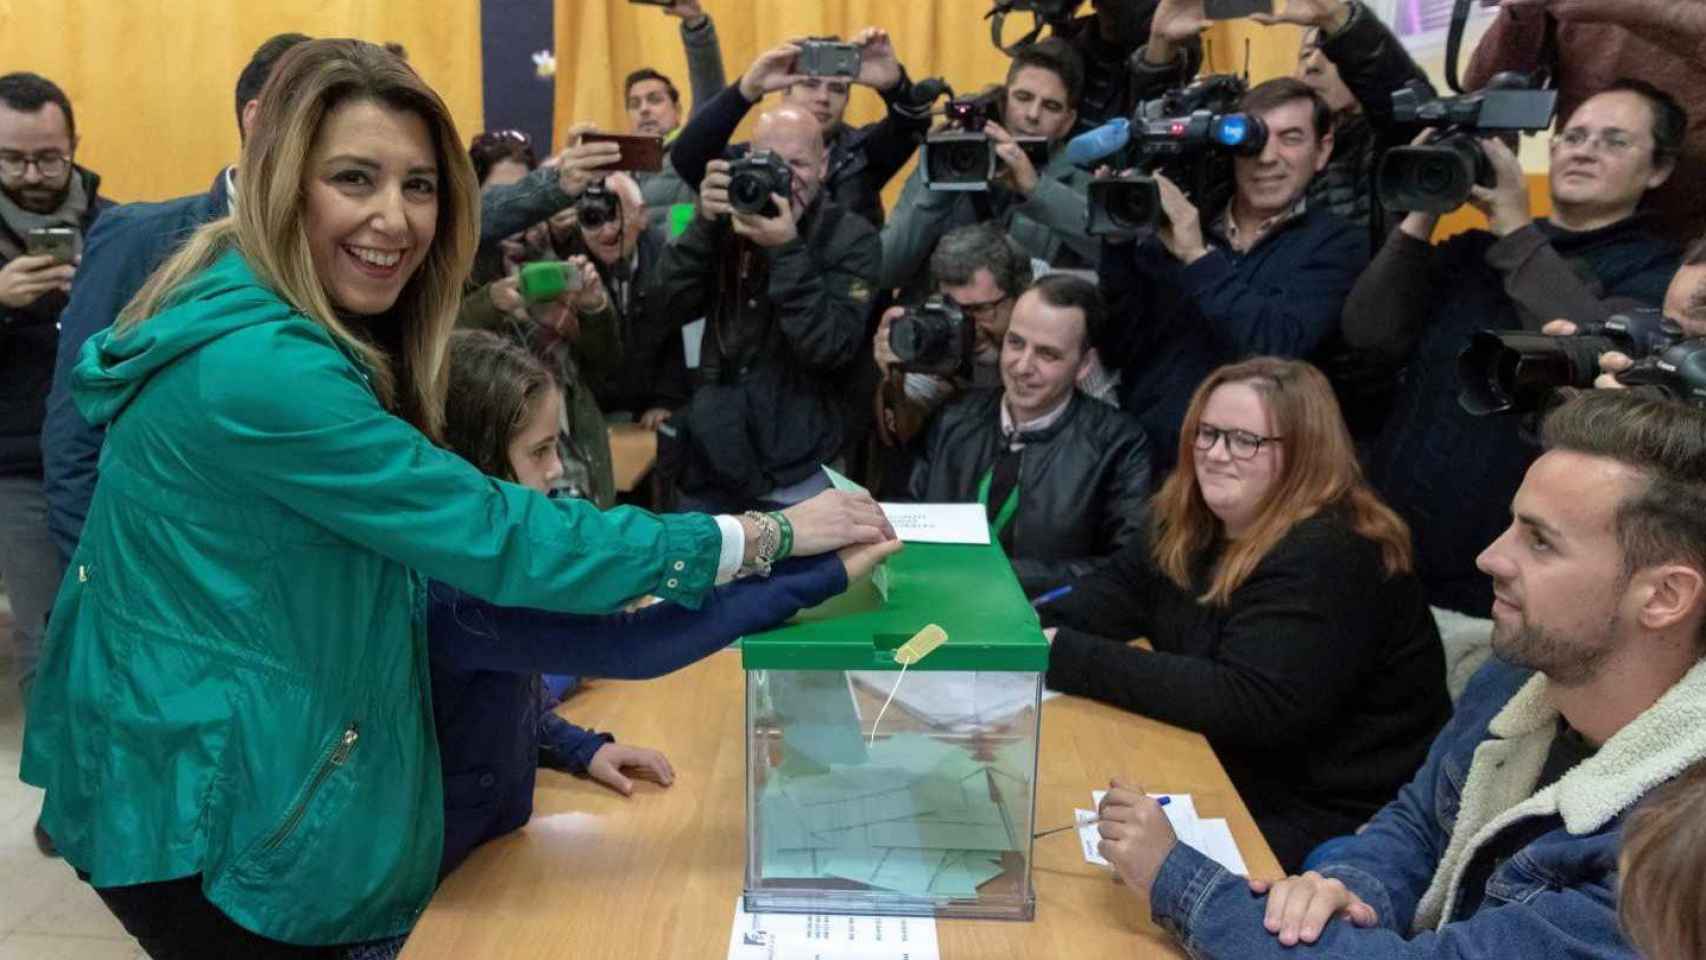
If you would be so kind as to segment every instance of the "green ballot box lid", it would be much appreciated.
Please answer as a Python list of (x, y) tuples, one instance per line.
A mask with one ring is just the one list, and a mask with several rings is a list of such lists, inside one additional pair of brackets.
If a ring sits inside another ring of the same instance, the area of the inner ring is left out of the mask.
[(750, 670), (900, 670), (893, 652), (928, 624), (938, 624), (949, 639), (908, 670), (1041, 672), (1047, 669), (1049, 649), (1036, 615), (1022, 591), (1007, 559), (997, 545), (911, 543), (886, 562), (888, 582), (886, 602), (869, 580), (854, 583), (847, 592), (819, 606), (803, 611), (786, 625), (742, 639), (743, 667)]

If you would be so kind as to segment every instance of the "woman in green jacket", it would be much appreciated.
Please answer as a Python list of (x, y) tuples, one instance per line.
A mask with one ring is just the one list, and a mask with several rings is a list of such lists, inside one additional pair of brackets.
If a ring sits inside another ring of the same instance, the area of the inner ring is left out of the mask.
[(300, 44), (274, 69), (242, 161), (234, 216), (203, 228), (149, 282), (112, 328), (88, 342), (73, 375), (73, 395), (85, 418), (108, 429), (100, 485), (53, 615), (26, 729), (22, 778), (47, 790), (42, 822), (64, 855), (154, 957), (292, 957), (337, 955), (326, 948), (408, 930), (432, 893), (442, 838), (442, 791), (429, 696), (422, 582), (427, 576), (498, 603), (599, 614), (647, 592), (694, 607), (716, 580), (784, 555), (790, 520), (794, 554), (815, 553), (893, 535), (869, 499), (824, 496), (783, 515), (661, 517), (558, 500), (490, 479), (434, 443), (442, 436), (445, 350), (475, 246), (477, 186), (445, 105), (406, 64), (370, 43), (326, 40)]

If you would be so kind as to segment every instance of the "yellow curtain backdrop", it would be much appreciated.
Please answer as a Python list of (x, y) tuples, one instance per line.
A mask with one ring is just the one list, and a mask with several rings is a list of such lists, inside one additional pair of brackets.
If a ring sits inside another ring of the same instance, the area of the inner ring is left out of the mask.
[(404, 44), (413, 66), (447, 101), (465, 141), (482, 127), (479, 0), (81, 0), (0, 0), (0, 72), (31, 70), (60, 83), (72, 101), (81, 140), (77, 161), (103, 175), (103, 193), (121, 201), (162, 199), (206, 190), (219, 169), (237, 157), (238, 143), (233, 97), (236, 78), (258, 44), (276, 33), (295, 31), (318, 37), (338, 36)]
[[(911, 77), (941, 75), (960, 90), (973, 90), (1004, 78), (1009, 60), (991, 44), (988, 22), (981, 17), (991, 5), (983, 0), (702, 0), (702, 6), (716, 21), (729, 81), (734, 82), (758, 54), (792, 36), (836, 34), (848, 38), (869, 25), (887, 29)], [(557, 86), (556, 121), (559, 146), (565, 130), (576, 121), (590, 121), (607, 130), (626, 130), (621, 84), (628, 71), (650, 65), (670, 76), (688, 97), (686, 61), (678, 31), (679, 20), (662, 14), (660, 8), (618, 0), (561, 0), (556, 19)], [(1292, 70), (1300, 34), (1292, 27), (1268, 28), (1248, 22), (1215, 24), (1208, 36), (1211, 66), (1217, 70), (1242, 70), (1247, 37), (1253, 83)], [(882, 118), (882, 102), (873, 90), (856, 87), (846, 116), (855, 126)], [(1029, 15), (1011, 17), (1006, 29), (1009, 43), (1030, 27)], [(892, 180), (886, 198), (891, 208), (905, 174)], [(743, 138), (754, 117), (750, 116), (738, 135)]]

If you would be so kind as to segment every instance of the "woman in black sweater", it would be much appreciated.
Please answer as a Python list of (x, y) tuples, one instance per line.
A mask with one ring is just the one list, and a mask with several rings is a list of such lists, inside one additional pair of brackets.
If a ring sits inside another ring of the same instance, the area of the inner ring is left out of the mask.
[[(1304, 362), (1259, 357), (1214, 371), (1195, 393), (1181, 431), (1178, 467), (1153, 500), (1150, 542), (1129, 548), (1114, 564), (1073, 584), (1073, 592), (1042, 610), (1045, 624), (1055, 624), (1047, 682), (1052, 689), (1097, 699), (1206, 735), (1286, 872), (1294, 874), (1309, 851), (1326, 838), (1353, 832), (1411, 778), (1450, 712), (1440, 639), (1411, 564), (1409, 530), (1365, 485), (1337, 403), (1324, 376)], [(1152, 641), (1154, 653), (1124, 643), (1139, 635)]]

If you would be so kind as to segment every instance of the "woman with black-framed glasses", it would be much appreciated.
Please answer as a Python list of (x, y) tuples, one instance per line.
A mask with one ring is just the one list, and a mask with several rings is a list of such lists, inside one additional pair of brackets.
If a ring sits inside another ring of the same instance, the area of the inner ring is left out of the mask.
[[(1052, 689), (1099, 699), (1206, 735), (1286, 872), (1295, 873), (1307, 853), (1324, 840), (1353, 831), (1410, 779), (1450, 712), (1439, 636), (1412, 569), (1408, 528), (1365, 484), (1332, 389), (1321, 372), (1301, 361), (1258, 358), (1213, 372), (1194, 394), (1180, 432), (1179, 465), (1151, 502), (1151, 537), (1041, 611), (1045, 624), (1055, 624), (1047, 682)], [(1123, 642), (1147, 636), (1153, 653)]]

